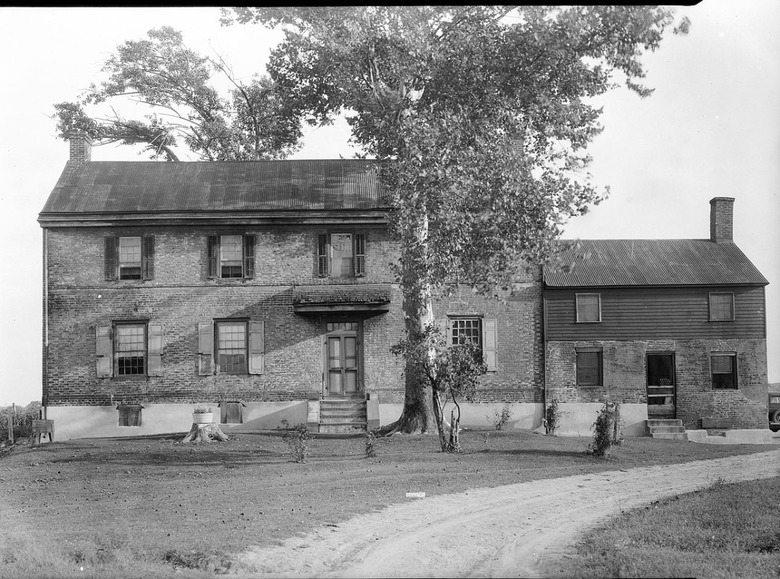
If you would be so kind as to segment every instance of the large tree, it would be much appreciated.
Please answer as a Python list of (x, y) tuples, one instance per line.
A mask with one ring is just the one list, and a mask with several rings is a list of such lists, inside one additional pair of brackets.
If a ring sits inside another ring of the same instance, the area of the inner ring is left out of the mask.
[[(384, 183), (392, 205), (391, 225), (401, 247), (399, 278), (403, 292), (407, 341), (424, 340), (433, 322), (432, 296), (454, 279), (465, 281), (481, 292), (509, 291), (520, 268), (545, 261), (563, 225), (570, 217), (583, 213), (606, 194), (592, 185), (584, 169), (590, 161), (585, 148), (601, 130), (594, 98), (615, 87), (620, 80), (642, 97), (653, 92), (640, 84), (645, 74), (640, 58), (644, 51), (656, 49), (675, 18), (670, 10), (656, 7), (598, 6), (593, 7), (503, 6), (375, 6), (371, 7), (239, 8), (223, 11), (223, 24), (256, 23), (285, 29), (285, 38), (272, 53), (268, 69), (288, 105), (313, 123), (327, 123), (346, 111), (354, 142), (381, 162)], [(405, 404), (401, 417), (388, 431), (424, 432), (432, 426), (430, 396), (408, 358)], [(685, 33), (689, 22), (682, 19), (673, 31)]]
[[(302, 133), (300, 120), (279, 95), (274, 82), (266, 75), (253, 77), (248, 83), (237, 80), (230, 67), (221, 57), (202, 56), (187, 47), (180, 33), (169, 26), (148, 31), (148, 39), (127, 41), (106, 61), (103, 69), (108, 78), (100, 84), (94, 84), (75, 102), (54, 104), (60, 137), (66, 139), (72, 131), (85, 131), (98, 143), (118, 142), (128, 145), (141, 145), (155, 158), (177, 161), (176, 146), (182, 144), (200, 159), (209, 161), (248, 160), (283, 158), (297, 147)], [(213, 82), (218, 75), (227, 80), (230, 86), (226, 96), (220, 94)], [(143, 105), (140, 115), (137, 107), (127, 107), (128, 101)], [(123, 108), (132, 111), (129, 117), (120, 112)]]

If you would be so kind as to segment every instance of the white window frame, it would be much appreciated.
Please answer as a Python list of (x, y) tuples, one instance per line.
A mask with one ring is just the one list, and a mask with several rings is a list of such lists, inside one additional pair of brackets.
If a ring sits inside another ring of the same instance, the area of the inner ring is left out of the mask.
[[(601, 293), (596, 293), (591, 292), (589, 293), (575, 293), (575, 305), (576, 323), (599, 323), (602, 321), (601, 300)], [(597, 300), (598, 310), (598, 319), (594, 320), (585, 320), (581, 319), (580, 312), (580, 297), (591, 297), (595, 296)]]
[[(735, 297), (733, 292), (709, 292), (709, 321), (714, 322), (724, 322), (735, 321)], [(731, 300), (731, 318), (720, 318), (714, 317), (715, 312), (713, 306), (713, 296), (729, 296)]]

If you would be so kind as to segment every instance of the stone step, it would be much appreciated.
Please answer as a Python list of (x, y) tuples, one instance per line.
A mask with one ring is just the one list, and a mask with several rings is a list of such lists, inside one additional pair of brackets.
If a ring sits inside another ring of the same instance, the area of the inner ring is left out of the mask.
[(682, 419), (647, 419), (646, 422), (648, 426), (683, 426)]
[(686, 429), (682, 426), (678, 426), (674, 425), (674, 426), (650, 426), (650, 432), (659, 434), (664, 433), (684, 433)]
[(367, 428), (367, 422), (348, 422), (326, 423), (321, 422), (319, 426), (319, 433), (336, 434), (355, 433), (366, 432)]
[(651, 437), (657, 439), (664, 439), (683, 440), (688, 441), (688, 436), (686, 432), (680, 433), (661, 433), (655, 432), (651, 433)]

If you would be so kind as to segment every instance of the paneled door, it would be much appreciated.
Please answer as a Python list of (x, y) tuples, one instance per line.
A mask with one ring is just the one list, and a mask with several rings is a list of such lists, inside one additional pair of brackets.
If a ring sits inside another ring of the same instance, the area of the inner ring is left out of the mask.
[(326, 368), (325, 377), (325, 394), (329, 396), (340, 397), (360, 396), (362, 390), (360, 382), (361, 349), (359, 321), (333, 322), (326, 322), (325, 351), (325, 364)]

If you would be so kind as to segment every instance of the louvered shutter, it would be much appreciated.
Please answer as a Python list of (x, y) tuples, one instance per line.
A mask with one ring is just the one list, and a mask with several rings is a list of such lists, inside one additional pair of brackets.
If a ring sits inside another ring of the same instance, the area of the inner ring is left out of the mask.
[(113, 360), (112, 329), (110, 325), (98, 325), (96, 328), (96, 369), (98, 378), (103, 378), (112, 377), (113, 373)]
[(354, 237), (355, 277), (360, 277), (365, 276), (365, 234), (355, 234)]
[(142, 279), (146, 280), (150, 280), (154, 278), (154, 255), (155, 251), (154, 236), (144, 236), (142, 239), (142, 254), (141, 259)]
[(208, 271), (207, 276), (210, 278), (214, 278), (219, 277), (218, 271), (219, 259), (219, 236), (212, 235), (207, 238)]
[(104, 268), (105, 280), (118, 280), (118, 241), (116, 237), (112, 236), (105, 237), (105, 240)]
[(249, 374), (262, 374), (264, 371), (264, 321), (249, 321)]
[(148, 368), (147, 372), (148, 376), (162, 376), (162, 359), (163, 347), (162, 324), (149, 324), (147, 329), (148, 333)]
[(244, 235), (243, 239), (244, 277), (250, 279), (254, 278), (255, 272), (255, 235)]
[(327, 277), (329, 268), (328, 261), (328, 234), (320, 234), (318, 237), (318, 277)]
[(497, 371), (497, 323), (496, 319), (483, 319), (483, 357), (488, 371)]
[(214, 366), (213, 362), (214, 352), (213, 344), (214, 332), (213, 322), (198, 322), (198, 369), (199, 375), (212, 375), (214, 372)]

